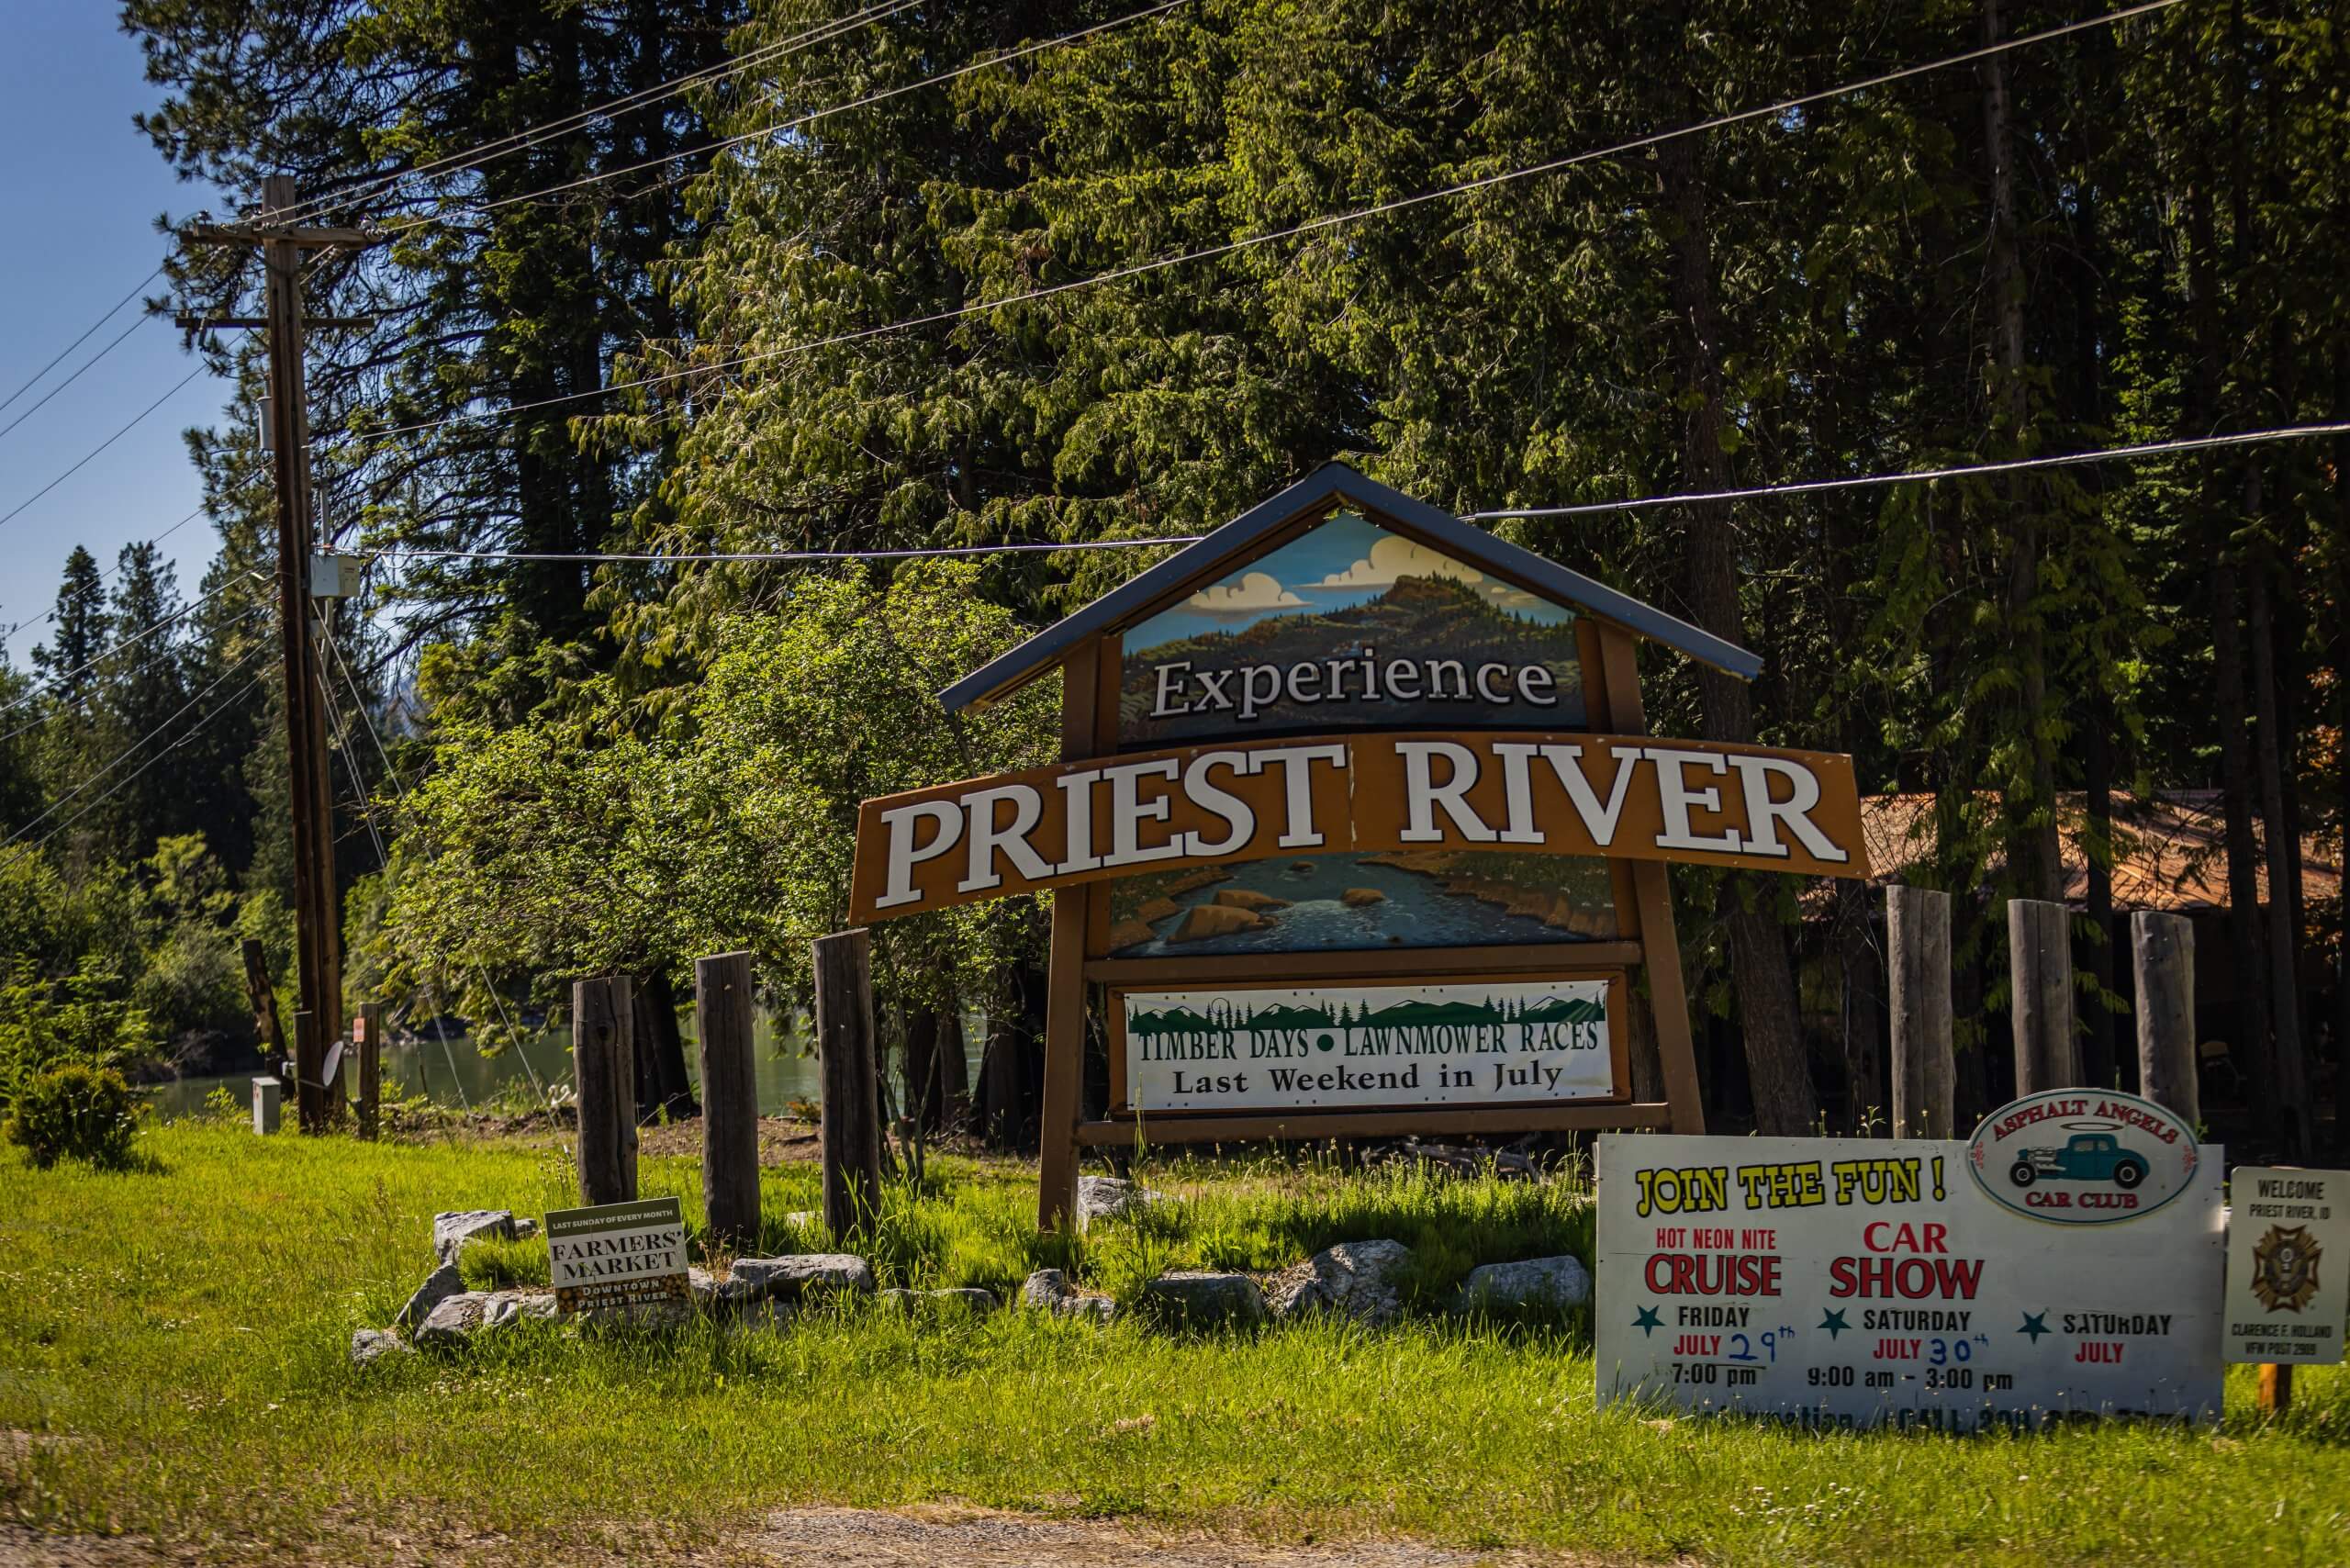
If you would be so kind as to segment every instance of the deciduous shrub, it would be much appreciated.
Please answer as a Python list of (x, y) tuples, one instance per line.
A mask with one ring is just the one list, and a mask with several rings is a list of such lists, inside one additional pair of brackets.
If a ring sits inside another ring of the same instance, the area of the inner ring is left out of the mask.
[(120, 1074), (111, 1070), (68, 1064), (36, 1076), (21, 1088), (5, 1128), (8, 1140), (26, 1148), (36, 1165), (45, 1170), (68, 1155), (104, 1169), (118, 1169), (129, 1163), (137, 1107), (132, 1092)]

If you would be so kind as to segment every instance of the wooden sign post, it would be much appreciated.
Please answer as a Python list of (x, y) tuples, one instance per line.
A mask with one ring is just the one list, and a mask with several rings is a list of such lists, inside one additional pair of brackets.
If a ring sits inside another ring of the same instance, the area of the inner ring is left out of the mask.
[[(942, 692), (950, 712), (990, 701), (1056, 666), (1064, 679), (1059, 765), (866, 801), (860, 821), (851, 917), (859, 923), (1052, 888), (1039, 1223), (1067, 1223), (1081, 1148), (1168, 1142), (1705, 1126), (1667, 879), (1671, 862), (1861, 878), (1868, 871), (1849, 757), (1649, 737), (1634, 658), (1638, 640), (1657, 641), (1743, 679), (1760, 670), (1754, 655), (1333, 464)], [(1080, 1112), (1088, 1014), (1098, 1004), (1110, 1043), (1110, 1111), (1090, 1122)], [(1636, 1036), (1654, 1040), (1662, 1098), (1637, 1100), (1628, 1052)], [(1630, 1015), (1641, 990), (1654, 1010), (1645, 1030)]]

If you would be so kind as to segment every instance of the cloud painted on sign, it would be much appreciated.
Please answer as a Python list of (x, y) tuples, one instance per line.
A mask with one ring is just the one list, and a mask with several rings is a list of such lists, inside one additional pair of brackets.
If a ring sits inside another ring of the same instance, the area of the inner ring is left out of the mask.
[(1386, 588), (1404, 577), (1452, 579), (1469, 585), (1483, 581), (1483, 574), (1453, 559), (1405, 539), (1391, 535), (1381, 538), (1372, 545), (1368, 558), (1358, 559), (1344, 572), (1331, 574), (1308, 587), (1330, 591)]
[(1518, 610), (1533, 610), (1548, 607), (1550, 602), (1528, 591), (1504, 583), (1488, 583), (1481, 590), (1488, 601), (1498, 608)]
[(1302, 607), (1305, 602), (1289, 590), (1274, 577), (1262, 572), (1247, 572), (1238, 580), (1210, 585), (1196, 591), (1186, 602), (1189, 608), (1216, 613), (1255, 612), (1270, 610)]

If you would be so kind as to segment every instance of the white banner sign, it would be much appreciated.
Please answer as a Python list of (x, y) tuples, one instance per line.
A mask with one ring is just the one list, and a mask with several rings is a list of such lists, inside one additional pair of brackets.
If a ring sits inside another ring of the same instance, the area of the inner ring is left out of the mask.
[[(2222, 1245), (2218, 1149), (2207, 1147), (2172, 1200), (2121, 1222), (2055, 1224), (1997, 1202), (1969, 1172), (1970, 1144), (1952, 1141), (1712, 1137), (1612, 1134), (1599, 1139), (1598, 1268), (1595, 1333), (1600, 1400), (1655, 1399), (1688, 1411), (1737, 1411), (1822, 1428), (1886, 1425), (1961, 1432), (2036, 1427), (2078, 1415), (2160, 1415), (2217, 1419), (2222, 1398), (2218, 1330)], [(2065, 1182), (2084, 1191), (2114, 1187), (2110, 1159), (2100, 1176), (2034, 1172), (2033, 1183)]]
[(2350, 1172), (2239, 1167), (2231, 1176), (2224, 1353), (2229, 1361), (2282, 1364), (2329, 1364), (2344, 1361), (2344, 1326), (2350, 1297), (2344, 1279), (2350, 1259)]
[(1347, 1107), (1516, 1104), (1608, 1098), (1617, 1093), (1609, 1016), (1609, 979), (1572, 980), (1125, 992), (1120, 999), (1126, 1108), (1143, 1113), (1201, 1110), (1307, 1110)]

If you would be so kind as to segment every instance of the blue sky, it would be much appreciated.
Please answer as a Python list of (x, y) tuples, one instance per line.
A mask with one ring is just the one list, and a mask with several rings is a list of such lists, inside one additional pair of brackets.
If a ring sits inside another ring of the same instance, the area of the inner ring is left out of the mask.
[(1542, 624), (1563, 623), (1572, 612), (1387, 531), (1355, 513), (1344, 513), (1239, 569), (1131, 630), (1125, 644), (1137, 652), (1212, 631), (1236, 632), (1266, 618), (1330, 611), (1361, 603), (1384, 594), (1398, 577), (1449, 576), (1474, 587), (1493, 602)]
[[(155, 102), (136, 43), (118, 29), (112, 0), (8, 0), (8, 47), (0, 52), (0, 145), (13, 150), (0, 163), (0, 208), (11, 214), (14, 241), (0, 249), (0, 295), (9, 306), (0, 334), (0, 398), (8, 396), (159, 263), (166, 251), (153, 219), (205, 207), (228, 215), (238, 202), (207, 189), (180, 184), (130, 118)], [(87, 465), (0, 528), (0, 625), (33, 620), (52, 607), (64, 557), (78, 541), (110, 569), (122, 544), (154, 536), (198, 506), (202, 490), (181, 438), (185, 428), (217, 422), (227, 401), (227, 385), (202, 375)], [(92, 369), (0, 440), (0, 514), (15, 509), (196, 368), (167, 320), (150, 320), (137, 328)], [(200, 580), (218, 542), (207, 520), (198, 519), (162, 542), (186, 592)], [(0, 411), (4, 427), (133, 321), (135, 304), (109, 320), (24, 397)], [(17, 664), (50, 628), (44, 623), (8, 634), (6, 646)]]

